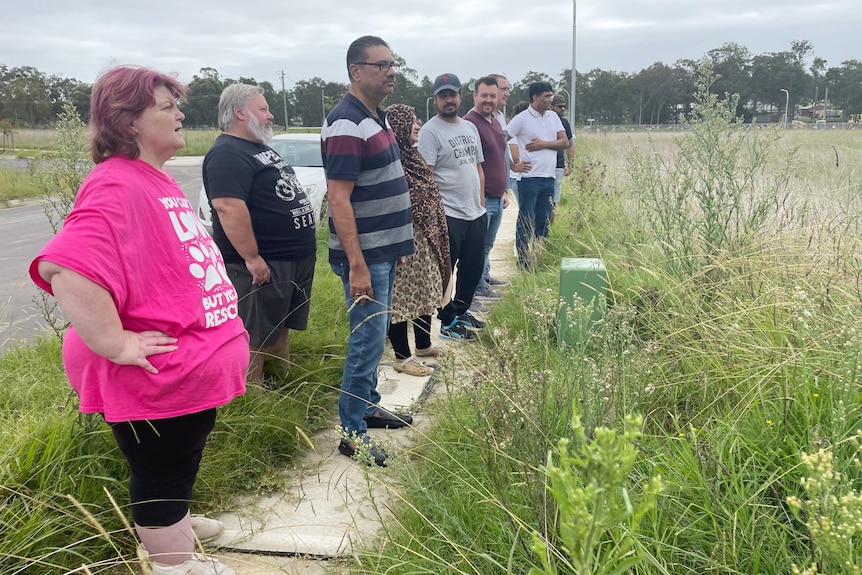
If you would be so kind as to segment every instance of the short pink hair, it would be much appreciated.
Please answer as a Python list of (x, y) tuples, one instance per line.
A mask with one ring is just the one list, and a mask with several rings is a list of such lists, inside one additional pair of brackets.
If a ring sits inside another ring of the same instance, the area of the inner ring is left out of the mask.
[(145, 109), (155, 104), (154, 91), (160, 87), (167, 87), (179, 101), (186, 101), (186, 87), (173, 77), (144, 67), (123, 65), (110, 69), (99, 77), (93, 87), (91, 97), (90, 123), (91, 149), (94, 162), (99, 163), (114, 155), (121, 155), (131, 158), (138, 158), (140, 152), (131, 123), (140, 116)]

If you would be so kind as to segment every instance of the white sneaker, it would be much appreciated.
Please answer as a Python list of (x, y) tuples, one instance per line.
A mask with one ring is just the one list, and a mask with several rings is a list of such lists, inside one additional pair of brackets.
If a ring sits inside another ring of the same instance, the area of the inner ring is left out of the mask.
[(191, 527), (197, 539), (203, 543), (217, 538), (224, 531), (224, 526), (222, 522), (199, 514), (191, 514)]
[(195, 553), (189, 559), (178, 565), (172, 566), (168, 566), (152, 563), (153, 575), (236, 575), (235, 571), (231, 568), (221, 564), (218, 560)]

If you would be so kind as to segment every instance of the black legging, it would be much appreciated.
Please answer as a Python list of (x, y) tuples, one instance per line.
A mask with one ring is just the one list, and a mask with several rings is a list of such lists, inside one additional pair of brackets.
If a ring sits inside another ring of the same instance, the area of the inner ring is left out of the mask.
[[(410, 357), (411, 353), (408, 340), (408, 321), (406, 321), (391, 324), (388, 333), (389, 339), (394, 350), (396, 359), (404, 360)], [(413, 326), (415, 341), (416, 349), (426, 349), (431, 347), (431, 314), (421, 316), (413, 320)]]
[(145, 527), (161, 527), (172, 525), (182, 519), (189, 510), (189, 505), (205, 442), (215, 423), (217, 409), (209, 409), (204, 411), (168, 419), (133, 421), (109, 424), (120, 449), (126, 458), (131, 469), (129, 492), (132, 505), (132, 515), (136, 524)]

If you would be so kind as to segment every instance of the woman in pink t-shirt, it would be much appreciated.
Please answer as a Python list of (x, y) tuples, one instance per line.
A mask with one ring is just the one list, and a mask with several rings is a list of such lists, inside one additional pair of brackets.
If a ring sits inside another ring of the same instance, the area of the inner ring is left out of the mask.
[(29, 273), (36, 283), (54, 296), (71, 325), (63, 343), (63, 361), (71, 385), (79, 395), (81, 412), (103, 414), (131, 468), (129, 491), (136, 530), (152, 561), (154, 573), (233, 575), (234, 571), (211, 558), (195, 554), (195, 530), (219, 531), (217, 522), (189, 516), (189, 502), (207, 436), (214, 426), (216, 410), (244, 392), (249, 356), (248, 337), (236, 312), (237, 295), (225, 271), (221, 254), (198, 220), (189, 201), (163, 164), (185, 145), (178, 101), (185, 98), (185, 87), (174, 78), (145, 68), (122, 66), (104, 72), (92, 89), (90, 126), (95, 167), (83, 183), (63, 227), (32, 262)]

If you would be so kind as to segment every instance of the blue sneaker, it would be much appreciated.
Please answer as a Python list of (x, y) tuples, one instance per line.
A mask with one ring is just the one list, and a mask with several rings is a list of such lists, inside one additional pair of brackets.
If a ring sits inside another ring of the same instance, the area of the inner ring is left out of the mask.
[(476, 339), (476, 333), (469, 329), (456, 318), (452, 323), (447, 326), (441, 326), (440, 335), (441, 339), (446, 339), (468, 341)]
[(455, 322), (459, 323), (463, 325), (468, 328), (476, 330), (484, 329), (485, 323), (474, 316), (468, 311), (461, 315), (456, 317)]

